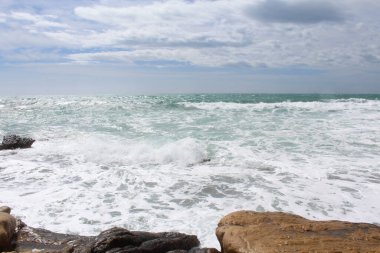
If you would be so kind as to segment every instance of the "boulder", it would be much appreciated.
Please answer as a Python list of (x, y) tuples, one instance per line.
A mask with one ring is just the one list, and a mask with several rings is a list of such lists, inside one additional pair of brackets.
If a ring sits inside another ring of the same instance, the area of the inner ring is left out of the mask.
[(254, 253), (281, 252), (285, 253), (310, 252), (343, 252), (347, 253), (360, 252), (380, 252), (380, 227), (375, 225), (363, 223), (355, 223), (340, 221), (311, 221), (300, 216), (278, 212), (266, 212), (238, 211), (225, 216), (219, 223), (216, 232), (217, 237), (221, 245), (222, 253)]
[(112, 228), (101, 233), (92, 241), (88, 244), (77, 247), (71, 252), (76, 253), (84, 252), (93, 253), (103, 253), (107, 252), (111, 253), (142, 253), (140, 252), (149, 253), (164, 253), (175, 250), (188, 250), (199, 245), (199, 242), (196, 236), (170, 232), (159, 233), (139, 232), (134, 232), (121, 228)]
[(4, 136), (3, 139), (2, 143), (0, 146), (0, 150), (9, 149), (15, 149), (20, 148), (22, 149), (27, 148), (31, 148), (32, 144), (36, 141), (34, 139), (21, 137), (17, 135), (6, 135), (8, 136)]
[(47, 253), (53, 253), (72, 252), (73, 248), (79, 245), (86, 244), (90, 242), (94, 237), (89, 236), (71, 235), (69, 234), (55, 233), (45, 229), (36, 228), (30, 227), (20, 221), (21, 225), (17, 233), (17, 239), (15, 243), (15, 251), (22, 253), (36, 252)]
[(4, 212), (10, 214), (11, 210), (11, 208), (7, 206), (1, 206), (0, 208), (0, 212)]
[[(196, 236), (170, 232), (158, 233), (154, 233), (130, 231), (122, 228), (114, 228), (101, 232), (97, 237), (72, 235), (56, 233), (43, 229), (32, 228), (25, 225), (24, 227), (19, 230), (17, 238), (16, 247), (16, 252), (31, 252), (33, 251), (55, 253), (61, 252), (68, 253), (117, 253), (121, 252), (136, 253), (147, 253), (151, 252), (158, 253), (165, 253), (169, 251), (183, 250), (187, 253), (191, 249), (198, 246), (199, 242)], [(199, 253), (209, 253), (200, 251)]]
[(8, 207), (0, 207), (0, 252), (10, 250), (12, 247), (12, 241), (14, 238), (15, 233), (16, 229), (16, 219), (11, 215), (10, 214), (10, 208)]

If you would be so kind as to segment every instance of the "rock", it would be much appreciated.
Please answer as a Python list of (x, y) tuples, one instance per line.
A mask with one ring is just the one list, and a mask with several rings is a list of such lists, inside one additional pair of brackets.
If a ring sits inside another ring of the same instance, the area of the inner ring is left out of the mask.
[(0, 150), (9, 149), (15, 149), (19, 148), (23, 149), (26, 148), (30, 148), (35, 141), (36, 140), (34, 140), (30, 138), (24, 138), (17, 135), (8, 135), (4, 137), (1, 145), (0, 146)]
[[(165, 253), (172, 250), (185, 250), (185, 253), (192, 248), (198, 246), (199, 242), (196, 236), (177, 233), (160, 233), (134, 232), (121, 228), (114, 228), (104, 231), (95, 237), (88, 236), (70, 235), (50, 232), (52, 231), (25, 226), (18, 231), (16, 252), (30, 252), (34, 251), (54, 253), (62, 252), (67, 253), (119, 253), (123, 252), (133, 253), (142, 252), (147, 253), (151, 252), (158, 253)], [(193, 252), (196, 253), (209, 253), (207, 252)]]
[(4, 212), (10, 214), (11, 210), (11, 208), (7, 206), (1, 206), (0, 208), (0, 212)]
[(199, 245), (199, 242), (196, 236), (170, 232), (158, 233), (138, 232), (134, 232), (121, 228), (112, 228), (101, 233), (91, 242), (86, 245), (77, 247), (71, 252), (76, 253), (82, 253), (86, 252), (91, 253), (142, 253), (164, 253), (175, 250), (188, 250)]
[(290, 252), (294, 253), (301, 252), (343, 252), (347, 253), (354, 252), (380, 252), (380, 227), (375, 225), (363, 223), (354, 223), (339, 221), (314, 221), (308, 220), (300, 216), (278, 212), (269, 212), (237, 211), (226, 216), (219, 222), (216, 234), (221, 246), (223, 253), (256, 252), (264, 253), (271, 252)]
[(55, 233), (48, 230), (35, 228), (23, 224), (17, 233), (17, 237), (15, 249), (18, 252), (44, 252), (54, 253), (63, 252), (71, 252), (73, 248), (78, 245), (85, 244), (89, 243), (94, 237), (88, 236), (72, 235), (59, 233)]
[(10, 208), (8, 207), (0, 207), (2, 208), (0, 209), (5, 211), (0, 211), (0, 252), (5, 251), (9, 251), (12, 247), (12, 241), (14, 238), (15, 233), (16, 229), (16, 219), (11, 215), (10, 214)]

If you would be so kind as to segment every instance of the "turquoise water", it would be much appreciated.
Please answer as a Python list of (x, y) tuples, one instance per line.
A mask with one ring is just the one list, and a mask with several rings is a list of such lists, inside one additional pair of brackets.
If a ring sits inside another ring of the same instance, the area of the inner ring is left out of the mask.
[(197, 234), (205, 246), (217, 246), (214, 230), (220, 217), (232, 211), (242, 209), (291, 212), (315, 219), (341, 219), (380, 223), (380, 204), (377, 197), (380, 187), (380, 95), (366, 95), (200, 94), (192, 95), (130, 96), (74, 96), (0, 97), (0, 135), (15, 133), (33, 137), (37, 140), (32, 149), (0, 152), (0, 202), (13, 207), (15, 213), (31, 225), (44, 227), (59, 232), (93, 234), (112, 226), (122, 226), (136, 230), (164, 231), (171, 230)]

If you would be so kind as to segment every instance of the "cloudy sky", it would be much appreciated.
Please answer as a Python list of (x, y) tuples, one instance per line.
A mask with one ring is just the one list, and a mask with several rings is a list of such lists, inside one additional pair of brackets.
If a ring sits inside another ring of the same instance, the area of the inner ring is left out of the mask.
[(380, 93), (380, 0), (159, 0), (64, 0), (0, 0), (0, 95), (27, 94), (85, 94), (108, 93), (113, 94), (207, 92), (309, 92), (332, 93)]

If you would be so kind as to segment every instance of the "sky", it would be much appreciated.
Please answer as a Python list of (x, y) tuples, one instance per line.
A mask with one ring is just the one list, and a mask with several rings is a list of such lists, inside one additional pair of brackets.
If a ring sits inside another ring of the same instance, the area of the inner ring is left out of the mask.
[(380, 93), (380, 0), (162, 0), (158, 1), (146, 0), (0, 0), (0, 95), (57, 94), (134, 94), (223, 92), (284, 93)]

